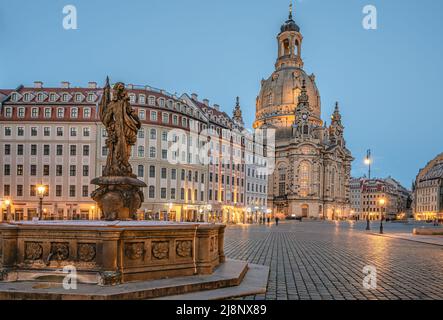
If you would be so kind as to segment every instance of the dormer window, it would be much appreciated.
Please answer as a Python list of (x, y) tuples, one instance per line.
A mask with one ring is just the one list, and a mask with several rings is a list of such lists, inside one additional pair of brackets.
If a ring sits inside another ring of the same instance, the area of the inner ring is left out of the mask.
[(94, 100), (94, 94), (93, 93), (89, 93), (87, 99), (89, 102), (93, 102)]
[(145, 104), (146, 103), (146, 99), (145, 95), (139, 95), (139, 103), (141, 104)]
[(15, 102), (18, 101), (19, 96), (18, 95), (17, 93), (13, 93), (11, 96), (11, 100)]
[(56, 94), (54, 93), (50, 93), (49, 98), (50, 101), (53, 102), (56, 100)]
[(130, 97), (130, 103), (135, 103), (136, 101), (136, 96), (133, 94), (132, 94), (128, 97)]
[(159, 105), (160, 107), (164, 107), (165, 105), (165, 100), (162, 98), (160, 98), (159, 101)]
[(155, 106), (155, 97), (153, 96), (149, 96), (148, 103), (149, 105), (154, 106)]
[(68, 93), (67, 95), (66, 93), (62, 95), (62, 100), (63, 102), (67, 102), (68, 100)]
[(37, 100), (40, 102), (44, 101), (45, 96), (44, 95), (43, 93), (39, 93), (37, 97)]
[(23, 100), (26, 101), (30, 101), (31, 99), (31, 94), (29, 93), (25, 93), (24, 96)]
[(81, 98), (81, 94), (76, 94), (75, 96), (75, 100), (76, 102), (80, 102), (82, 97)]
[(173, 101), (172, 100), (168, 100), (167, 105), (168, 108), (172, 108), (173, 105)]

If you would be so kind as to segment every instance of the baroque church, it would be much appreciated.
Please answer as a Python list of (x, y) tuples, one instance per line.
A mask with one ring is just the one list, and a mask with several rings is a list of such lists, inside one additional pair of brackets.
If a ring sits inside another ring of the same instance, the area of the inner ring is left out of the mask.
[(350, 175), (353, 158), (346, 146), (342, 121), (338, 103), (336, 103), (329, 127), (321, 118), (321, 101), (314, 74), (309, 75), (303, 70), (302, 49), (303, 37), (298, 26), (293, 19), (291, 7), (288, 20), (283, 24), (277, 37), (278, 43), (278, 56), (273, 74), (266, 80), (262, 80), (261, 89), (256, 102), (256, 117), (253, 128), (275, 129), (275, 170), (269, 178), (268, 197), (268, 206), (274, 214), (282, 214), (288, 217), (303, 217), (335, 220), (348, 217), (350, 213)]

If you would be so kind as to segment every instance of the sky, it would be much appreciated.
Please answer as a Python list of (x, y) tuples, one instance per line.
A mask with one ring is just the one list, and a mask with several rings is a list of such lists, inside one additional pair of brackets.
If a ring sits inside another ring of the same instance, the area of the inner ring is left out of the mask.
[[(21, 84), (31, 86), (35, 80), (43, 81), (45, 86), (58, 86), (61, 81), (70, 81), (73, 86), (86, 86), (88, 81), (104, 82), (107, 74), (113, 81), (152, 86), (173, 93), (197, 93), (201, 99), (206, 98), (231, 115), (235, 103), (235, 96), (240, 96), (245, 122), (250, 127), (254, 121), (255, 99), (259, 91), (261, 79), (269, 77), (274, 70), (277, 48), (276, 36), (282, 23), (287, 19), (290, 0), (122, 0), (48, 0), (42, 1), (0, 0), (0, 88), (14, 88)], [(294, 19), (301, 28), (304, 39), (302, 50), (306, 73), (315, 73), (322, 100), (322, 116), (326, 121), (332, 113), (335, 101), (339, 101), (343, 117), (347, 145), (355, 158), (352, 170), (353, 176), (361, 176), (368, 172), (363, 162), (368, 147), (372, 150), (373, 162), (372, 175), (378, 177), (392, 176), (409, 188), (419, 169), (443, 150), (443, 107), (441, 98), (443, 66), (443, 1), (431, 0), (295, 0)], [(362, 9), (367, 5), (374, 5), (377, 10), (377, 30), (365, 30), (361, 24), (365, 16)], [(77, 10), (77, 30), (63, 29), (63, 8), (67, 5), (74, 5)]]

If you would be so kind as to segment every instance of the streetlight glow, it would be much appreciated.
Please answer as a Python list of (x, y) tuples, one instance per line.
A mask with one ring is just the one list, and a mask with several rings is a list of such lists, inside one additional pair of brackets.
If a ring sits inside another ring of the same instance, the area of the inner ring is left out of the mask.
[(11, 203), (12, 202), (8, 199), (7, 198), (4, 202), (6, 206), (9, 206)]

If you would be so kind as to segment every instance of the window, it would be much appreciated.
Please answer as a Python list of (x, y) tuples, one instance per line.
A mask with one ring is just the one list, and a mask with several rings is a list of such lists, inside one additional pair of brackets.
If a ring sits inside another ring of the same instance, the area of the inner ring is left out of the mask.
[(49, 156), (50, 154), (50, 145), (44, 145), (44, 153), (43, 151), (44, 156)]
[(4, 116), (7, 118), (11, 118), (12, 116), (12, 108), (10, 107), (6, 107), (8, 108), (5, 108)]
[(83, 175), (84, 177), (88, 177), (89, 175), (89, 165), (83, 165)]
[(141, 104), (145, 104), (146, 97), (144, 96), (146, 95), (139, 95), (139, 103)]
[(69, 188), (69, 196), (71, 197), (75, 197), (76, 195), (76, 190), (75, 185), (70, 185)]
[(4, 132), (5, 132), (4, 135), (7, 136), (11, 136), (11, 127), (5, 127)]
[(57, 118), (63, 118), (64, 116), (64, 109), (62, 108), (58, 108), (57, 111)]
[(89, 156), (89, 145), (84, 145), (83, 148), (83, 156)]
[(156, 158), (156, 148), (154, 147), (150, 147), (150, 158)]
[(152, 106), (155, 106), (155, 97), (153, 96), (149, 96), (148, 100), (148, 104)]
[(36, 185), (30, 185), (30, 195), (31, 197), (35, 197), (36, 195)]
[(24, 128), (22, 127), (18, 127), (17, 130), (17, 136), (24, 136)]
[(17, 195), (18, 197), (22, 197), (23, 195), (23, 185), (17, 185)]
[(173, 125), (178, 125), (178, 116), (177, 115), (173, 115)]
[(76, 176), (76, 165), (70, 165), (70, 176)]
[(62, 156), (63, 154), (63, 145), (57, 145), (56, 148), (56, 155), (58, 156)]
[(9, 164), (5, 164), (4, 167), (4, 175), (6, 176), (10, 176), (10, 166)]
[(163, 160), (167, 160), (168, 156), (168, 152), (167, 149), (162, 149), (162, 158)]
[(183, 116), (182, 121), (182, 125), (183, 127), (187, 127), (187, 118), (184, 118)]
[(48, 137), (49, 135), (50, 137), (50, 127), (44, 127), (44, 136)]
[(104, 146), (102, 148), (102, 156), (107, 156), (108, 154), (108, 147)]
[(56, 130), (56, 134), (58, 137), (62, 137), (63, 135), (63, 127), (57, 127)]
[(166, 195), (167, 191), (166, 188), (162, 187), (164, 188), (161, 188), (161, 199), (166, 199)]
[(17, 155), (23, 155), (24, 153), (24, 146), (22, 144), (18, 144), (17, 147)]
[(140, 177), (144, 177), (144, 166), (142, 165), (138, 165), (137, 176)]
[(82, 96), (79, 94), (75, 94), (75, 101), (77, 102), (81, 102), (81, 100)]
[(77, 128), (75, 127), (71, 127), (70, 130), (70, 136), (72, 137), (76, 137), (77, 135)]
[(169, 122), (169, 114), (167, 113), (162, 113), (162, 121), (164, 124), (168, 124)]
[(31, 111), (31, 117), (34, 118), (38, 118), (39, 113), (39, 109), (37, 108), (32, 108)]
[(30, 175), (32, 176), (36, 176), (37, 172), (37, 166), (35, 165), (31, 165), (30, 168)]
[(94, 94), (92, 93), (88, 93), (87, 99), (89, 102), (93, 102), (94, 100)]
[(17, 176), (23, 176), (23, 165), (17, 165), (17, 169), (16, 167), (17, 171), (16, 172)]
[(62, 186), (60, 185), (56, 185), (56, 197), (61, 197), (62, 195)]
[(85, 137), (89, 137), (90, 135), (90, 128), (86, 127), (84, 128), (83, 129), (83, 136)]
[(43, 176), (49, 176), (50, 166), (48, 165), (44, 165), (43, 168)]
[(61, 165), (56, 165), (56, 176), (62, 176), (63, 174), (63, 166)]
[(176, 190), (175, 188), (171, 188), (170, 191), (171, 195), (170, 193), (170, 198), (173, 200), (177, 199), (176, 198)]
[(66, 94), (62, 94), (62, 100), (63, 102), (67, 102), (69, 99), (68, 94), (64, 93)]
[(25, 116), (25, 108), (18, 108), (18, 117), (20, 118), (24, 118)]
[(183, 200), (185, 199), (185, 189), (183, 188), (181, 188), (180, 193), (180, 199)]
[(150, 139), (155, 140), (156, 138), (156, 129), (151, 129), (150, 132)]
[(145, 151), (143, 146), (139, 146), (138, 149), (138, 157), (142, 157), (140, 158), (144, 157), (144, 153)]
[(156, 123), (157, 119), (157, 112), (155, 111), (151, 111), (150, 115), (150, 119), (151, 121), (155, 121)]
[(32, 144), (31, 147), (30, 152), (31, 156), (36, 156), (37, 154), (37, 146), (36, 144)]
[(76, 156), (76, 149), (77, 151), (76, 145), (71, 145), (70, 148), (70, 156)]
[(130, 100), (130, 103), (135, 103), (136, 101), (136, 96), (134, 94), (130, 94), (129, 96)]
[(176, 176), (177, 172), (176, 169), (171, 169), (171, 178), (172, 180), (176, 180)]
[(31, 127), (31, 136), (37, 136), (38, 132), (37, 131), (37, 127)]
[(91, 109), (89, 108), (84, 108), (83, 111), (83, 118), (90, 118), (91, 114)]
[(167, 179), (167, 169), (165, 168), (161, 168), (161, 178), (163, 179)]
[(4, 147), (4, 154), (6, 155), (10, 155), (11, 153), (11, 145), (9, 144), (5, 144)]
[(4, 196), (10, 196), (10, 185), (4, 185)]
[(159, 106), (163, 108), (165, 105), (165, 99), (161, 98), (157, 100), (159, 101), (158, 102)]
[(149, 186), (149, 198), (155, 198), (155, 187), (153, 186)]
[(167, 131), (163, 131), (162, 134), (162, 141), (167, 142), (168, 132)]
[(151, 178), (155, 178), (155, 166), (150, 166), (149, 169), (149, 177)]
[(139, 110), (139, 119), (141, 120), (145, 120), (146, 116), (145, 114), (145, 110)]
[(49, 98), (50, 101), (52, 102), (56, 101), (56, 94), (54, 93), (50, 93)]
[(82, 188), (82, 197), (89, 197), (89, 187), (87, 185), (83, 185)]

